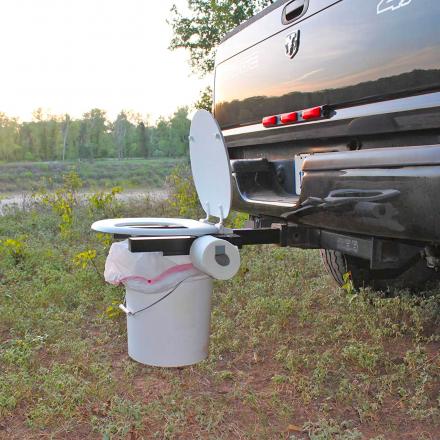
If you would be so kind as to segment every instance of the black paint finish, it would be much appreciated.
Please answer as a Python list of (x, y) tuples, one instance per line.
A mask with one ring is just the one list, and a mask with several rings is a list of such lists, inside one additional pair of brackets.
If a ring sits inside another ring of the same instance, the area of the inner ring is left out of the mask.
[[(244, 36), (239, 32), (227, 41), (228, 47), (224, 50), (220, 47), (215, 82), (215, 116), (223, 129), (261, 122), (263, 116), (297, 110), (325, 104), (337, 107), (377, 101), (440, 89), (440, 2), (436, 0), (413, 0), (407, 6), (377, 14), (377, 10), (380, 0), (344, 0), (325, 8), (330, 2), (311, 0), (309, 10), (303, 18), (290, 27), (282, 24), (283, 7), (276, 8), (260, 21), (273, 28), (260, 28), (258, 20), (247, 28)], [(297, 30), (301, 32), (300, 50), (292, 60), (285, 54), (284, 44), (286, 37)], [(266, 35), (269, 31), (273, 35), (258, 43), (258, 34)], [(234, 44), (240, 53), (226, 60), (221, 59), (234, 53)], [(253, 45), (243, 51), (243, 40)], [(316, 13), (317, 4), (323, 9)]]

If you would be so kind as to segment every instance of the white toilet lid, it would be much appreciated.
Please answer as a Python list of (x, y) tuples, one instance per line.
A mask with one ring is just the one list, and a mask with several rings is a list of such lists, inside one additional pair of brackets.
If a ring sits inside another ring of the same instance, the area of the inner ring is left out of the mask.
[(98, 221), (92, 224), (92, 229), (99, 232), (135, 236), (171, 236), (188, 235), (199, 236), (218, 233), (219, 229), (216, 225), (189, 219), (173, 218), (121, 218), (119, 219), (107, 219)]
[(192, 173), (197, 193), (202, 206), (205, 212), (210, 215), (224, 220), (230, 212), (232, 197), (231, 170), (226, 145), (219, 126), (217, 122), (211, 114), (205, 110), (198, 110), (193, 117), (190, 130), (189, 145), (190, 156)]

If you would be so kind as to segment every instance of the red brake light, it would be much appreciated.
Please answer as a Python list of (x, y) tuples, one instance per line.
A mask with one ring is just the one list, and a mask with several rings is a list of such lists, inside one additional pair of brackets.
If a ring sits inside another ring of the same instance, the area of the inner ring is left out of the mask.
[(267, 116), (262, 119), (262, 123), (264, 127), (271, 127), (276, 125), (277, 123), (277, 116)]
[(292, 112), (290, 113), (286, 113), (281, 115), (280, 118), (281, 123), (285, 124), (290, 123), (297, 122), (298, 120), (298, 116), (297, 112)]
[(316, 107), (312, 108), (305, 110), (302, 111), (302, 117), (305, 121), (306, 120), (317, 118), (320, 118), (322, 115), (322, 108), (320, 107)]
[(265, 128), (279, 126), (282, 124), (300, 123), (305, 122), (309, 120), (325, 118), (330, 117), (327, 106), (317, 106), (309, 109), (276, 115), (268, 116), (262, 118), (262, 124)]

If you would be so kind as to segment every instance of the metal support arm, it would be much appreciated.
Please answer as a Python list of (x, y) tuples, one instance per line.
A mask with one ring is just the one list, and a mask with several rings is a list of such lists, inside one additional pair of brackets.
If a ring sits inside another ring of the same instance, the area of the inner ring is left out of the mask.
[[(424, 248), (424, 244), (414, 243), (407, 243), (390, 239), (382, 239), (373, 237), (349, 235), (298, 225), (281, 224), (271, 228), (247, 229), (235, 229), (232, 234), (218, 234), (217, 237), (227, 241), (239, 247), (250, 245), (275, 244), (284, 247), (288, 246), (306, 249), (329, 249), (336, 250), (349, 255), (370, 261), (370, 269), (379, 269), (398, 268), (421, 252)], [(161, 252), (165, 255), (188, 255), (192, 244), (198, 237), (181, 235), (183, 236), (159, 237), (128, 237), (129, 243), (130, 252)]]

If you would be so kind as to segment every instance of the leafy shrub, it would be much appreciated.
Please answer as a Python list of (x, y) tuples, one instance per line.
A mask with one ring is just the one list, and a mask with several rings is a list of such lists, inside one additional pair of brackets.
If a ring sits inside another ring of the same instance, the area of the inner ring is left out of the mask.
[(116, 195), (122, 193), (122, 188), (118, 186), (112, 188), (110, 192), (102, 192), (104, 191), (97, 192), (88, 197), (87, 199), (89, 203), (89, 209), (92, 214), (97, 212), (101, 212), (104, 214), (114, 215), (114, 206)]
[(178, 216), (192, 218), (198, 218), (205, 217), (199, 201), (192, 177), (191, 171), (188, 164), (184, 164), (176, 167), (167, 180), (170, 187), (170, 196), (169, 201), (172, 207), (176, 209)]
[(91, 263), (95, 260), (97, 254), (95, 249), (89, 250), (76, 254), (73, 260), (74, 264), (84, 269)]
[(82, 187), (83, 183), (77, 173), (73, 171), (63, 176), (63, 186), (52, 193), (48, 193), (44, 188), (36, 197), (44, 204), (50, 206), (53, 210), (60, 218), (60, 224), (59, 226), (61, 235), (66, 236), (70, 233), (73, 223), (73, 208), (78, 202), (78, 190)]
[(24, 243), (18, 240), (12, 239), (7, 239), (5, 240), (0, 240), (0, 246), (6, 254), (10, 255), (13, 259), (16, 265), (24, 259), (25, 255), (25, 247)]

